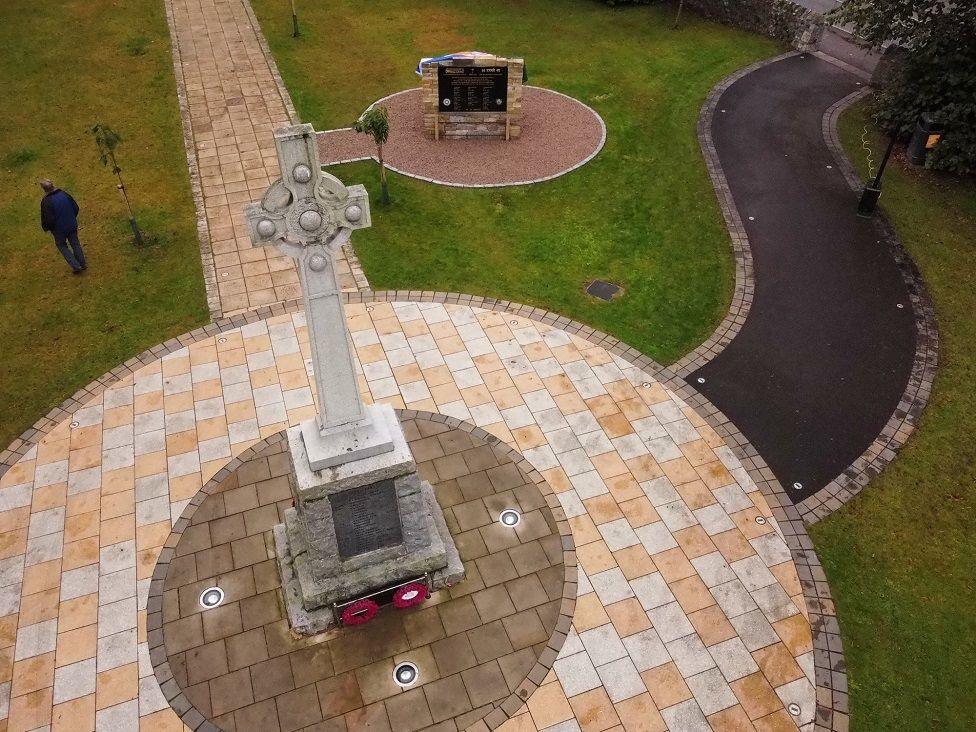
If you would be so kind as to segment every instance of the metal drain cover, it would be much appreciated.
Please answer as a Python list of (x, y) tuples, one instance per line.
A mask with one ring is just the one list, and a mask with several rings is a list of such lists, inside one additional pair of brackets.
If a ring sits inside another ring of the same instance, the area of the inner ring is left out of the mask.
[(610, 301), (622, 292), (622, 288), (617, 285), (600, 279), (596, 279), (589, 283), (586, 288), (586, 293), (590, 295), (606, 301)]

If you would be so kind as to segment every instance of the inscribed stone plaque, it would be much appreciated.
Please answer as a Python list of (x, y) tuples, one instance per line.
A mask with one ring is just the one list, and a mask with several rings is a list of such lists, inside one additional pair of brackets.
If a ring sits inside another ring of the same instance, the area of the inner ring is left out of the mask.
[(345, 558), (403, 543), (402, 532), (394, 483), (391, 479), (329, 495), (339, 554)]
[(445, 66), (438, 67), (439, 111), (444, 112), (505, 112), (507, 107), (508, 66)]

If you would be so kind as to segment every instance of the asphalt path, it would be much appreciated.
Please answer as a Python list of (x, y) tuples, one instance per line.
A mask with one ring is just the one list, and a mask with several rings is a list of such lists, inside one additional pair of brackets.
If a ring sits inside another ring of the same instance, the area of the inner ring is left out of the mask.
[(756, 70), (734, 83), (719, 99), (712, 130), (715, 147), (751, 244), (756, 289), (751, 311), (739, 334), (718, 357), (688, 377), (688, 381), (728, 416), (759, 451), (795, 503), (824, 486), (857, 459), (883, 429), (907, 385), (914, 357), (916, 333), (906, 285), (883, 240), (879, 223), (856, 216), (856, 199), (826, 146), (821, 129), (823, 115), (831, 105), (858, 88), (856, 77), (810, 54), (790, 57)]

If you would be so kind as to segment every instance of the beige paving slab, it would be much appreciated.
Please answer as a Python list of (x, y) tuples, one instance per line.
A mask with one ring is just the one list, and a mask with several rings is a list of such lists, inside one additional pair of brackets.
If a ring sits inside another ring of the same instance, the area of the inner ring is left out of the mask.
[[(573, 627), (548, 678), (508, 724), (512, 729), (639, 728), (660, 729), (789, 728), (796, 725), (786, 706), (798, 703), (801, 723), (812, 721), (814, 706), (812, 643), (795, 567), (765, 499), (727, 447), (696, 413), (650, 376), (604, 350), (562, 330), (507, 314), (458, 305), (406, 302), (347, 307), (367, 399), (451, 416), (475, 424), (515, 448), (545, 477), (571, 524), (581, 573)], [(50, 432), (0, 479), (0, 649), (1, 693), (10, 731), (40, 728), (68, 715), (84, 729), (115, 724), (122, 728), (179, 729), (146, 659), (145, 602), (156, 558), (183, 509), (212, 475), (254, 443), (314, 413), (304, 315), (297, 313), (248, 324), (171, 353), (112, 386)]]

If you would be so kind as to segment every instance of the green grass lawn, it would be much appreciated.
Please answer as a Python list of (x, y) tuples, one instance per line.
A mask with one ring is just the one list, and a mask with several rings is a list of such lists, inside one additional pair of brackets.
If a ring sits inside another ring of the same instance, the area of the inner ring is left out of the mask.
[[(355, 234), (355, 245), (373, 287), (447, 290), (495, 296), (544, 307), (608, 331), (660, 361), (671, 362), (698, 345), (725, 315), (731, 295), (733, 272), (731, 248), (696, 139), (696, 122), (703, 99), (718, 80), (734, 70), (780, 50), (772, 41), (689, 16), (679, 31), (670, 30), (672, 9), (664, 7), (611, 8), (591, 0), (525, 0), (474, 4), (464, 1), (335, 0), (299, 4), (303, 36), (292, 39), (289, 6), (276, 0), (254, 0), (254, 6), (302, 119), (321, 129), (350, 125), (365, 107), (379, 97), (420, 84), (414, 70), (421, 57), (472, 49), (525, 57), (530, 83), (567, 93), (594, 107), (608, 124), (608, 142), (599, 156), (579, 170), (549, 183), (505, 189), (464, 190), (426, 184), (401, 176), (391, 175), (392, 207), (374, 205), (372, 229)], [(624, 285), (626, 296), (610, 304), (592, 300), (582, 290), (588, 279), (603, 277)], [(377, 172), (372, 162), (337, 167), (334, 172), (347, 183), (364, 182), (378, 201)]]
[[(976, 272), (976, 184), (908, 169), (896, 162), (885, 173), (881, 201), (901, 239), (921, 269), (936, 307), (941, 337), (941, 361), (934, 392), (917, 431), (897, 459), (850, 504), (813, 528), (811, 532), (837, 602), (850, 674), (854, 731), (972, 730), (976, 724), (976, 592), (973, 551), (976, 532)], [(859, 140), (867, 114), (859, 106), (841, 117), (840, 133), (849, 154), (863, 171), (865, 157)], [(884, 142), (872, 131), (870, 138), (876, 161), (884, 150)]]
[[(190, 191), (163, 3), (158, 0), (63, 0), (53, 3), (6, 0), (0, 4), (0, 73), (4, 88), (0, 100), (0, 247), (4, 263), (0, 277), (0, 445), (4, 446), (47, 411), (86, 383), (146, 348), (207, 321), (193, 203)], [(82, 276), (73, 276), (48, 235), (39, 229), (39, 178), (49, 177), (74, 195), (82, 208), (80, 235), (91, 268)], [(125, 138), (118, 155), (139, 220), (152, 244), (135, 249), (113, 175), (100, 164), (88, 127), (97, 121), (110, 125)]]

